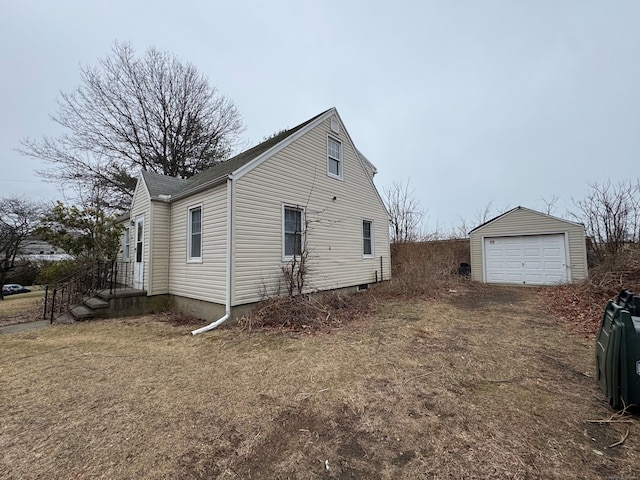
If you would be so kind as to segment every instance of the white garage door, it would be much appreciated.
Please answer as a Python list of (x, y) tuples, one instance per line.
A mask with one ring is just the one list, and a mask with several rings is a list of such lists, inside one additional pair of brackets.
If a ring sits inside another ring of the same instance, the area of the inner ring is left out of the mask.
[(487, 283), (546, 285), (567, 282), (567, 277), (565, 239), (563, 234), (556, 234), (552, 235), (540, 235), (505, 237), (492, 237), (484, 239), (485, 279)]

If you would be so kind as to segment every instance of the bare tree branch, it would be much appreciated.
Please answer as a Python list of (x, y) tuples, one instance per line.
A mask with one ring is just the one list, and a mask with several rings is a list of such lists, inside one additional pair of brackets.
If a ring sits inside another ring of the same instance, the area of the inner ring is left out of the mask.
[(130, 45), (115, 43), (110, 56), (99, 61), (97, 67), (81, 67), (81, 86), (71, 93), (59, 93), (57, 113), (50, 118), (65, 129), (65, 133), (56, 138), (44, 137), (40, 140), (23, 139), (20, 152), (50, 162), (53, 167), (38, 173), (46, 179), (66, 185), (81, 183), (106, 187), (107, 197), (114, 207), (126, 208), (131, 200), (137, 172), (144, 170), (181, 178), (187, 178), (229, 157), (239, 144), (239, 137), (243, 130), (241, 118), (233, 102), (221, 95), (193, 65), (182, 62), (173, 55), (151, 48), (138, 58)]
[(390, 218), (390, 236), (393, 243), (400, 243), (419, 240), (421, 237), (421, 225), (425, 212), (414, 197), (414, 191), (409, 189), (409, 179), (405, 184), (396, 181), (384, 189), (385, 202)]
[[(25, 239), (33, 233), (42, 215), (42, 205), (16, 196), (7, 198), (0, 198), (0, 287), (5, 281), (8, 273), (15, 269), (16, 265), (16, 259), (19, 255), (21, 246)], [(0, 299), (2, 299), (2, 294), (0, 291)]]
[(571, 216), (585, 225), (586, 232), (593, 240), (593, 248), (599, 260), (603, 260), (607, 257), (613, 257), (620, 253), (625, 244), (640, 242), (640, 182), (636, 180), (636, 185), (628, 181), (613, 185), (608, 181), (602, 184), (594, 183), (589, 184), (590, 190), (585, 198), (577, 201), (572, 199), (573, 203), (577, 210)]

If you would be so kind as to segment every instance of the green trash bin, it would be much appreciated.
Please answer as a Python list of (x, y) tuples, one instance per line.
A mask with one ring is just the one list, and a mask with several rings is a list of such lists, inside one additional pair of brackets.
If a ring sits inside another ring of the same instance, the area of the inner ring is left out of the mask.
[(615, 302), (609, 301), (605, 308), (596, 340), (596, 378), (599, 387), (612, 407), (618, 409), (634, 404), (640, 406), (640, 297), (624, 290), (620, 294)]

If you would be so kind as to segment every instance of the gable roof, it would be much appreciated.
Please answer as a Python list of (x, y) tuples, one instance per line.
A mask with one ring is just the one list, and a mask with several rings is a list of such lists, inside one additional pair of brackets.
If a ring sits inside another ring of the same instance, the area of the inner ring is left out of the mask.
[(346, 136), (356, 152), (356, 158), (360, 163), (382, 207), (389, 216), (388, 211), (384, 202), (373, 182), (373, 177), (377, 172), (375, 166), (356, 148), (335, 107), (333, 107), (290, 129), (286, 130), (235, 156), (187, 179), (182, 179), (145, 171), (141, 172), (141, 178), (149, 193), (150, 199), (168, 202), (191, 195), (224, 182), (229, 178), (236, 179), (240, 178), (245, 174), (328, 118), (335, 114), (342, 127)]
[(241, 168), (258, 158), (273, 148), (283, 143), (305, 127), (331, 112), (336, 112), (334, 107), (319, 114), (291, 129), (286, 130), (243, 152), (226, 161), (217, 164), (187, 179), (182, 179), (152, 172), (145, 171), (140, 172), (152, 199), (158, 199), (162, 195), (168, 195), (172, 197), (181, 197), (186, 196), (208, 186), (212, 186), (226, 179)]
[(148, 189), (149, 193), (152, 198), (156, 198), (160, 195), (171, 195), (175, 194), (185, 187), (188, 181), (188, 180), (155, 173), (147, 171), (142, 171), (141, 174)]
[(581, 224), (550, 215), (534, 210), (521, 206), (517, 206), (485, 222), (471, 230), (469, 233), (470, 234), (484, 227), (489, 224), (494, 222), (508, 215), (517, 210), (521, 210), (562, 222), (575, 225), (581, 225)]

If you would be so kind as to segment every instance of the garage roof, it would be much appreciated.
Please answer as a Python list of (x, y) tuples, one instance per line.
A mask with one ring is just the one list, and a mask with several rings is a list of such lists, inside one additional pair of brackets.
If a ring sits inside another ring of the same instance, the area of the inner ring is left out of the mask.
[(583, 225), (580, 223), (571, 221), (550, 215), (534, 210), (522, 206), (518, 206), (505, 212), (485, 222), (471, 230), (469, 233), (470, 234), (496, 221), (501, 218), (506, 216), (515, 211), (519, 210), (523, 210), (559, 221), (574, 225)]

